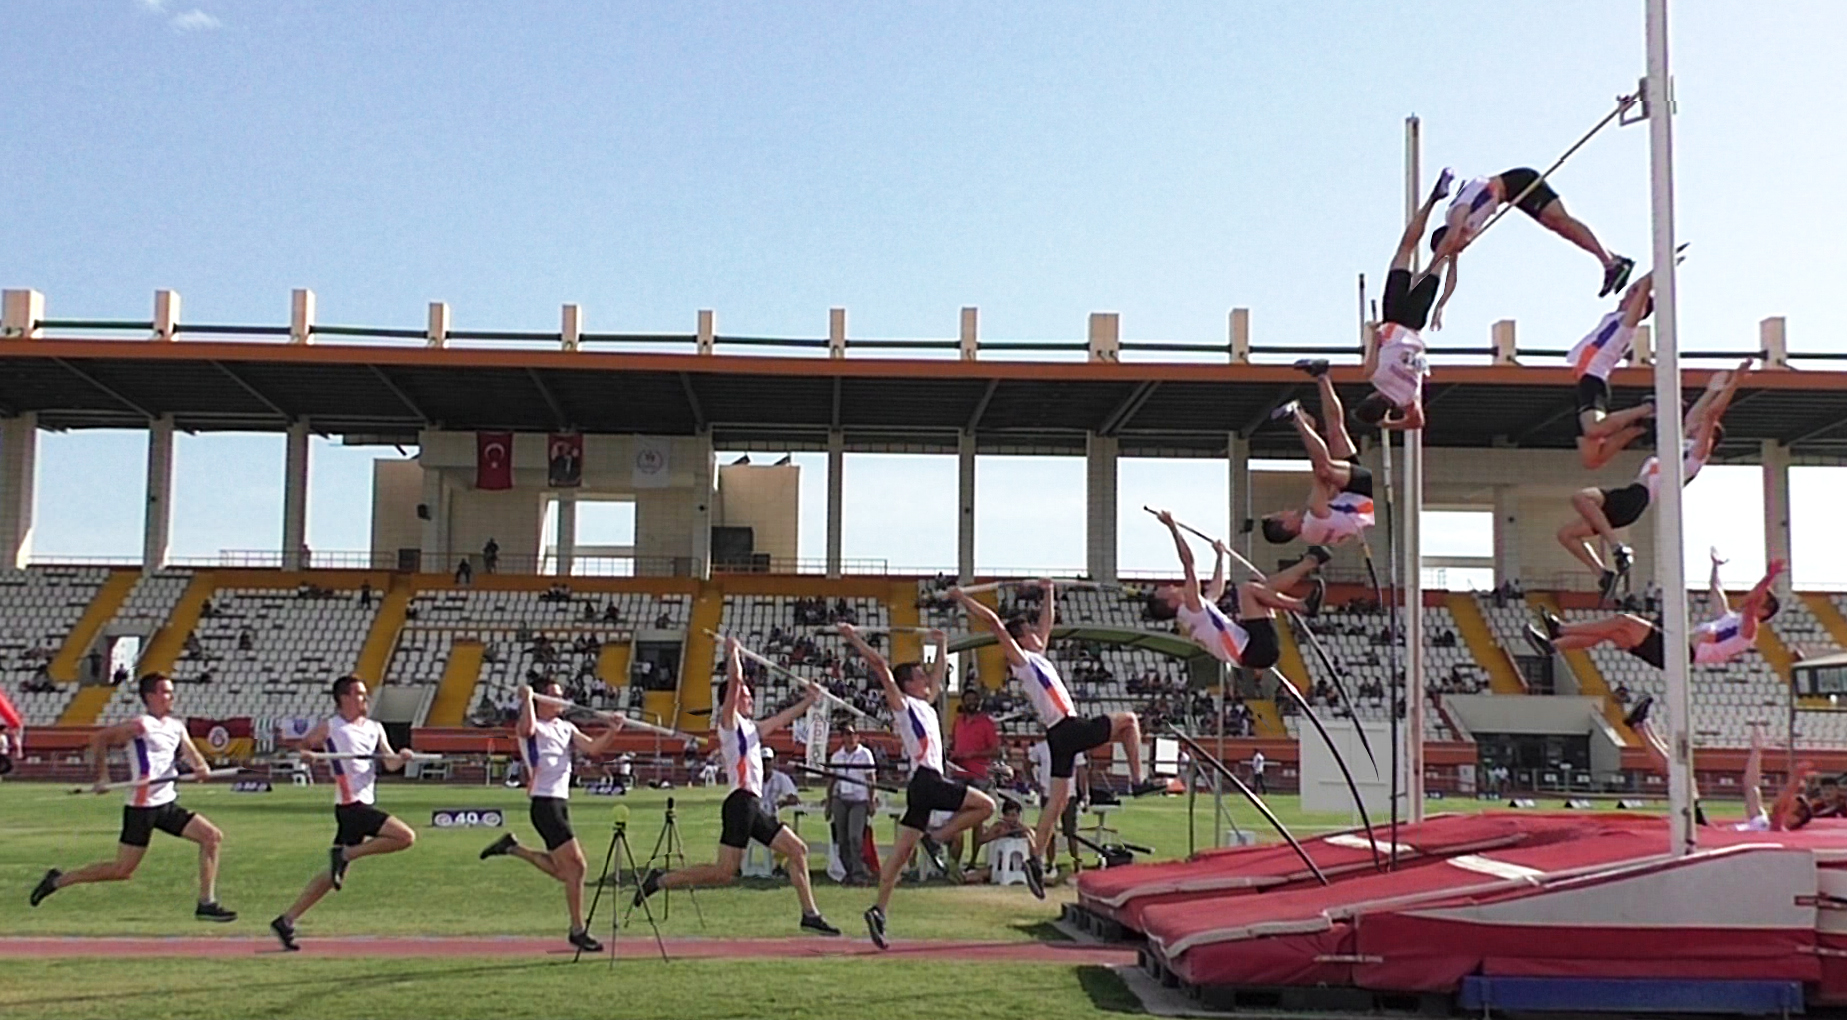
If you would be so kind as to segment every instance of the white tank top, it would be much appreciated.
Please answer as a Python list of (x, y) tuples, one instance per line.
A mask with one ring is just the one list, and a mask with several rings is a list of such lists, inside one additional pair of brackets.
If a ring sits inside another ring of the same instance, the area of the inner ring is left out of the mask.
[(763, 786), (763, 772), (759, 734), (754, 720), (739, 718), (736, 730), (718, 729), (720, 746), (731, 790), (741, 789), (761, 797)]
[(906, 754), (913, 769), (926, 768), (943, 774), (943, 744), (938, 713), (927, 701), (904, 694), (904, 712), (895, 722)]
[(568, 799), (573, 765), (574, 738), (579, 734), (578, 727), (562, 717), (543, 720), (534, 717), (532, 734), (521, 741), (521, 753), (528, 770), (528, 796)]
[(1468, 210), (1464, 225), (1471, 235), (1480, 232), (1502, 203), (1494, 197), (1491, 178), (1484, 177), (1470, 180), (1461, 186), (1450, 206), (1451, 213), (1460, 208)]
[(1698, 626), (1695, 633), (1701, 638), (1694, 643), (1694, 662), (1701, 664), (1713, 664), (1726, 663), (1755, 647), (1754, 637), (1744, 636), (1743, 617), (1738, 611), (1730, 611), (1718, 618)]
[(1026, 661), (1023, 665), (1010, 665), (1010, 672), (1023, 686), (1042, 726), (1048, 729), (1075, 714), (1073, 702), (1055, 666), (1042, 654), (1021, 649)]
[(1428, 373), (1425, 343), (1418, 332), (1396, 323), (1384, 323), (1379, 328), (1379, 346), (1376, 366), (1371, 379), (1374, 389), (1399, 408), (1409, 407), (1420, 399), (1422, 380)]
[(381, 725), (367, 716), (350, 723), (337, 715), (328, 720), (328, 735), (324, 749), (329, 752), (360, 755), (364, 757), (328, 760), (328, 764), (335, 780), (337, 800), (339, 805), (360, 804), (375, 804), (375, 785), (379, 764), (374, 756), (382, 751), (384, 733)]
[[(1660, 481), (1659, 458), (1650, 456), (1644, 463), (1637, 477), (1637, 481), (1645, 486), (1652, 503), (1658, 496)], [(1683, 440), (1683, 485), (1691, 483), (1703, 467), (1704, 461), (1696, 458), (1694, 454), (1696, 447), (1695, 439)]]
[(1176, 618), (1192, 641), (1199, 645), (1221, 661), (1232, 664), (1240, 664), (1243, 651), (1249, 640), (1248, 633), (1238, 624), (1230, 619), (1214, 604), (1201, 598), (1201, 611), (1193, 611), (1182, 601), (1176, 610)]
[(1579, 341), (1567, 355), (1575, 377), (1580, 379), (1587, 375), (1607, 380), (1608, 376), (1628, 355), (1636, 330), (1623, 325), (1624, 315), (1620, 309), (1605, 316), (1594, 330)]
[(1300, 538), (1306, 543), (1333, 545), (1357, 536), (1375, 523), (1373, 499), (1358, 494), (1344, 492), (1338, 494), (1329, 501), (1329, 517), (1316, 517), (1311, 510), (1303, 510)]
[[(144, 713), (137, 721), (140, 732), (129, 743), (127, 751), (131, 779), (137, 782), (148, 779), (157, 779), (173, 775), (179, 746), (186, 737), (186, 728), (183, 722), (171, 716), (159, 718)], [(135, 807), (157, 807), (177, 800), (176, 783), (166, 782), (157, 784), (129, 787), (125, 803)]]

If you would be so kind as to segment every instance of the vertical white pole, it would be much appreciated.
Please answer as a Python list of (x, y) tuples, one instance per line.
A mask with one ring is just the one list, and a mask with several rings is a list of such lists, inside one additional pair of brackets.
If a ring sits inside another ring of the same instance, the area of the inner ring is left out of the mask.
[[(1422, 520), (1424, 511), (1424, 430), (1407, 428), (1404, 435), (1404, 499), (1398, 504), (1404, 508), (1404, 587), (1405, 689), (1404, 752), (1406, 816), (1414, 824), (1424, 820), (1424, 556)], [(1419, 122), (1415, 116), (1404, 118), (1404, 197), (1406, 222), (1416, 215), (1421, 181)], [(1392, 442), (1388, 431), (1385, 442)]]
[(1657, 419), (1657, 453), (1660, 469), (1656, 513), (1656, 569), (1662, 596), (1666, 725), (1668, 729), (1671, 853), (1683, 856), (1696, 848), (1693, 788), (1687, 624), (1687, 593), (1684, 575), (1684, 542), (1682, 525), (1683, 435), (1681, 382), (1678, 358), (1672, 134), (1672, 99), (1668, 46), (1668, 0), (1646, 0), (1647, 66), (1644, 100), (1649, 124), (1655, 309), (1655, 395), (1657, 407), (1676, 410)]

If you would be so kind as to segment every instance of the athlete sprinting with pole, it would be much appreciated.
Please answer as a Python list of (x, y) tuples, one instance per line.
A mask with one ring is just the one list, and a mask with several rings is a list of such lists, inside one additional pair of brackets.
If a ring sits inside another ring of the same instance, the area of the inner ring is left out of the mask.
[(1595, 329), (1572, 348), (1568, 356), (1576, 382), (1580, 434), (1576, 442), (1582, 465), (1587, 469), (1598, 469), (1646, 431), (1640, 423), (1655, 416), (1652, 400), (1609, 414), (1611, 391), (1608, 375), (1628, 357), (1640, 322), (1653, 312), (1652, 273), (1631, 284), (1617, 309), (1603, 317)]
[[(1719, 617), (1695, 627), (1690, 637), (1690, 658), (1694, 664), (1711, 665), (1727, 663), (1754, 648), (1759, 627), (1777, 614), (1781, 604), (1770, 588), (1786, 566), (1783, 560), (1773, 560), (1763, 578), (1746, 595), (1735, 610), (1730, 607), (1717, 578), (1720, 561), (1714, 553), (1711, 583), (1714, 605), (1723, 610)], [(1586, 649), (1607, 642), (1660, 669), (1664, 668), (1663, 632), (1655, 623), (1636, 615), (1622, 614), (1580, 623), (1566, 623), (1549, 611), (1541, 612), (1542, 630), (1529, 624), (1524, 631), (1525, 638), (1538, 651), (1549, 656), (1556, 650)]]
[(528, 777), (529, 819), (545, 844), (544, 852), (522, 846), (510, 832), (480, 852), (480, 859), (507, 854), (525, 861), (563, 884), (570, 919), (569, 944), (586, 953), (600, 953), (602, 946), (586, 929), (583, 913), (583, 882), (587, 865), (570, 821), (569, 804), (573, 754), (577, 751), (591, 758), (611, 748), (623, 725), (619, 716), (608, 716), (609, 728), (593, 740), (563, 716), (563, 687), (556, 680), (547, 680), (541, 692), (556, 700), (536, 702), (531, 687), (522, 683), (516, 692), (522, 706), (515, 730)]
[(171, 715), (175, 697), (173, 681), (160, 673), (149, 673), (140, 678), (136, 688), (146, 710), (140, 717), (99, 731), (90, 740), (90, 754), (97, 767), (96, 793), (106, 792), (110, 783), (107, 754), (110, 747), (126, 746), (132, 785), (128, 788), (115, 860), (94, 863), (68, 873), (50, 868), (29, 896), (34, 908), (59, 889), (88, 883), (130, 880), (146, 853), (155, 829), (199, 845), (199, 894), (194, 917), (204, 921), (231, 922), (238, 916), (218, 903), (215, 890), (223, 833), (204, 816), (187, 810), (177, 803), (177, 759), (183, 755), (192, 767), (195, 780), (208, 779), (210, 767), (188, 734), (184, 721)]
[(369, 717), (369, 693), (363, 680), (351, 675), (336, 680), (331, 690), (337, 713), (315, 726), (302, 740), (300, 747), (324, 752), (336, 786), (335, 833), (328, 869), (314, 875), (294, 904), (269, 925), (285, 950), (296, 951), (295, 926), (299, 919), (329, 892), (342, 890), (347, 867), (359, 858), (407, 850), (416, 842), (416, 833), (408, 824), (375, 807), (378, 769), (400, 771), (414, 757), (409, 749), (393, 750), (381, 724)]
[(1226, 591), (1225, 567), (1228, 551), (1222, 540), (1214, 541), (1215, 563), (1211, 581), (1202, 589), (1190, 545), (1170, 512), (1162, 510), (1155, 515), (1172, 533), (1185, 576), (1182, 584), (1158, 586), (1147, 603), (1148, 615), (1157, 620), (1178, 619), (1188, 637), (1221, 661), (1259, 671), (1272, 667), (1280, 660), (1280, 644), (1274, 619), (1277, 608), (1312, 616), (1318, 613), (1326, 587), (1317, 577), (1307, 600), (1286, 594), (1286, 590), (1313, 573), (1330, 558), (1325, 548), (1313, 545), (1299, 562), (1261, 581), (1254, 578), (1237, 585), (1238, 620), (1230, 620), (1217, 604)]
[(722, 826), (716, 863), (668, 871), (653, 869), (645, 876), (632, 899), (635, 906), (662, 888), (730, 884), (737, 878), (748, 843), (753, 839), (787, 858), (787, 871), (802, 906), (801, 929), (833, 937), (842, 933), (821, 915), (813, 897), (804, 840), (764, 810), (762, 803), (763, 775), (761, 739), (800, 717), (821, 697), (821, 687), (811, 684), (797, 704), (759, 723), (754, 718), (754, 696), (743, 675), (740, 646), (734, 637), (726, 637), (727, 683), (716, 724), (720, 748), (732, 788), (721, 808)]
[[(887, 948), (886, 913), (895, 885), (915, 846), (920, 845), (933, 864), (954, 882), (960, 875), (952, 872), (942, 844), (992, 815), (996, 803), (984, 792), (945, 777), (940, 720), (934, 705), (940, 691), (948, 659), (946, 633), (936, 629), (929, 633), (938, 650), (934, 667), (927, 671), (921, 662), (905, 662), (893, 667), (861, 638), (851, 623), (838, 623), (839, 633), (867, 662), (881, 685), (911, 769), (906, 791), (906, 803), (893, 850), (882, 863), (876, 902), (864, 915), (872, 941), (881, 949)], [(932, 832), (929, 819), (934, 811), (952, 812), (951, 817)]]
[(1128, 759), (1132, 782), (1131, 793), (1137, 796), (1166, 789), (1163, 782), (1147, 780), (1142, 766), (1140, 721), (1134, 712), (1121, 712), (1081, 719), (1075, 715), (1075, 705), (1055, 666), (1046, 655), (1055, 618), (1055, 586), (1050, 580), (1040, 581), (1042, 597), (1036, 622), (1019, 616), (1003, 622), (997, 613), (958, 587), (949, 589), (948, 596), (962, 605), (971, 619), (994, 633), (1014, 678), (1021, 683), (1045, 731), (1051, 759), (1051, 785), (1033, 834), (1033, 853), (1027, 861), (1028, 888), (1037, 898), (1044, 899), (1043, 857), (1070, 796), (1077, 755), (1113, 742), (1122, 745)]
[[(1556, 535), (1560, 544), (1599, 578), (1599, 589), (1605, 600), (1612, 596), (1620, 578), (1628, 573), (1633, 561), (1631, 549), (1619, 542), (1614, 532), (1638, 521), (1659, 492), (1659, 458), (1651, 456), (1643, 465), (1634, 483), (1616, 489), (1589, 487), (1572, 495), (1572, 503), (1580, 518), (1563, 526)], [(1691, 484), (1725, 434), (1720, 421), (1750, 363), (1748, 359), (1735, 371), (1716, 372), (1701, 396), (1686, 413), (1683, 452), (1684, 483)], [(1611, 562), (1607, 567), (1590, 542), (1591, 538), (1601, 538), (1610, 550)]]
[(1344, 408), (1327, 372), (1314, 373), (1312, 364), (1304, 369), (1316, 378), (1327, 436), (1325, 440), (1316, 432), (1316, 421), (1293, 400), (1272, 411), (1272, 420), (1290, 419), (1312, 463), (1313, 481), (1306, 509), (1276, 511), (1262, 518), (1262, 532), (1268, 541), (1282, 545), (1298, 538), (1315, 545), (1337, 545), (1356, 539), (1375, 523), (1372, 473), (1358, 462), (1357, 449), (1346, 427)]

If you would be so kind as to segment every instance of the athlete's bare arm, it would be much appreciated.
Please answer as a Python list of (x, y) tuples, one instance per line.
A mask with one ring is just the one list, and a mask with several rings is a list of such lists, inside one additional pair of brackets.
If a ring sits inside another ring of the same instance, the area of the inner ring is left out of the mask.
[(194, 771), (194, 781), (204, 782), (209, 780), (210, 770), (210, 765), (189, 734), (182, 736), (181, 749), (191, 764)]
[(739, 720), (739, 701), (744, 681), (739, 645), (735, 637), (726, 636), (727, 663), (727, 677), (726, 694), (721, 704), (719, 724), (721, 729), (736, 730)]
[(837, 624), (837, 629), (844, 639), (870, 666), (874, 676), (882, 688), (887, 704), (894, 713), (902, 711), (905, 706), (904, 697), (894, 678), (887, 660), (862, 639), (854, 626), (843, 621)]
[(1740, 634), (1754, 640), (1760, 623), (1759, 616), (1761, 607), (1776, 579), (1786, 567), (1786, 563), (1780, 559), (1773, 559), (1769, 565), (1766, 573), (1744, 598), (1739, 608), (1742, 620)]
[[(1181, 532), (1170, 511), (1162, 510), (1156, 516), (1170, 530), (1176, 545), (1176, 550), (1183, 568), (1184, 576), (1182, 595), (1188, 609), (1195, 612), (1201, 611), (1201, 592), (1193, 553), (1188, 542)], [(1214, 580), (1222, 586), (1222, 578), (1219, 569), (1222, 565), (1222, 559), (1215, 571)]]
[(1049, 647), (1056, 614), (1055, 584), (1049, 579), (1043, 579), (1039, 582), (1042, 594), (1040, 607), (1035, 626), (1042, 647)]
[(89, 744), (91, 758), (97, 769), (96, 787), (100, 789), (110, 781), (108, 761), (108, 750), (112, 747), (123, 745), (141, 734), (141, 724), (138, 718), (100, 730), (91, 737)]
[(1622, 304), (1623, 315), (1622, 324), (1625, 329), (1635, 329), (1648, 313), (1652, 297), (1652, 271), (1631, 284), (1624, 296)]
[(988, 629), (996, 635), (998, 645), (1011, 665), (1024, 666), (1026, 660), (1023, 652), (1006, 629), (1005, 624), (994, 610), (964, 592), (958, 586), (948, 590), (949, 597), (962, 605), (972, 621)]
[(381, 730), (379, 741), (380, 767), (386, 771), (402, 771), (411, 759), (413, 752), (409, 749), (397, 750), (393, 749), (388, 738)]
[(946, 682), (948, 666), (947, 632), (941, 629), (932, 629), (927, 635), (938, 651), (935, 660), (928, 671), (927, 680), (929, 687), (926, 699), (932, 702), (936, 701)]
[(1719, 615), (1729, 611), (1731, 607), (1722, 586), (1720, 576), (1720, 566), (1728, 561), (1721, 558), (1714, 546), (1709, 553), (1711, 564), (1708, 595), (1714, 609)]
[(516, 693), (520, 701), (520, 709), (516, 727), (516, 734), (521, 738), (531, 737), (534, 733), (535, 711), (532, 688), (527, 684), (523, 683), (518, 686)]
[(758, 723), (758, 732), (760, 737), (765, 737), (785, 727), (795, 719), (805, 714), (812, 705), (820, 699), (819, 686), (811, 682), (806, 688), (803, 697), (793, 706)]

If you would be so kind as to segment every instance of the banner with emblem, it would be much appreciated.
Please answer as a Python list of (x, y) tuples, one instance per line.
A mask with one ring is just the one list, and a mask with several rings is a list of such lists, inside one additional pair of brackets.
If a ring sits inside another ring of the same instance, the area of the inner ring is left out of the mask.
[(187, 731), (201, 752), (209, 758), (236, 760), (250, 758), (254, 749), (254, 725), (251, 716), (216, 719), (198, 717), (187, 717)]
[(636, 489), (669, 487), (670, 482), (670, 462), (671, 440), (657, 437), (636, 437), (634, 441), (634, 452), (631, 484)]

